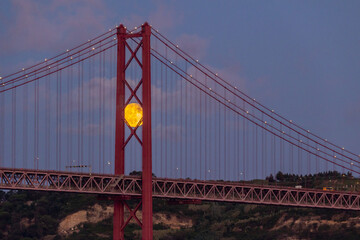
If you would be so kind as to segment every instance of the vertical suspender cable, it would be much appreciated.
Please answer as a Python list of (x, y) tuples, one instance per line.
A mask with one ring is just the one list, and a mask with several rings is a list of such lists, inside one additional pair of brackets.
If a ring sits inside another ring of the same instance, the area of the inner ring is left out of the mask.
[(71, 89), (70, 72), (72, 67), (71, 67), (67, 69), (67, 73), (66, 90), (66, 124), (67, 128), (66, 135), (66, 160), (65, 162), (66, 166), (70, 166), (70, 157), (71, 159), (70, 150), (70, 141), (72, 132), (71, 128), (70, 119), (71, 121), (70, 114), (71, 108), (70, 110), (71, 102), (70, 97), (71, 93)]
[[(243, 177), (244, 182), (245, 180), (245, 176), (246, 170), (245, 172), (246, 166), (246, 143), (245, 141), (246, 137), (245, 122), (245, 118), (242, 118), (242, 124), (243, 126), (242, 125), (243, 140), (242, 138), (243, 142), (243, 149), (242, 147), (243, 153), (243, 167), (241, 176), (242, 175)], [(243, 109), (245, 109), (245, 103), (243, 100)]]
[(50, 83), (50, 76), (49, 76), (44, 80), (46, 81), (45, 88), (45, 103), (46, 101), (45, 108), (45, 157), (44, 161), (45, 165), (45, 169), (49, 169), (50, 157), (51, 157), (50, 152), (51, 145), (50, 132), (50, 102), (51, 104), (50, 91), (51, 88)]
[(217, 168), (218, 176), (219, 181), (221, 178), (221, 117), (221, 105), (219, 101), (218, 104), (218, 135), (218, 170)]
[(103, 84), (102, 91), (103, 89), (102, 96), (102, 120), (103, 118), (102, 127), (102, 158), (104, 166), (104, 168), (103, 170), (105, 174), (105, 168), (106, 164), (105, 160), (105, 130), (106, 118), (105, 103), (105, 99), (106, 83), (105, 85), (106, 77), (106, 73), (105, 62), (106, 52), (103, 52), (103, 64), (102, 68), (103, 72), (102, 79), (102, 86)]
[(39, 80), (35, 81), (35, 126), (34, 130), (35, 142), (35, 149), (34, 164), (35, 162), (34, 168), (37, 169), (39, 168), (38, 162), (39, 162), (39, 122)]
[[(204, 126), (205, 124), (204, 133), (204, 146), (205, 144), (204, 151), (204, 176), (206, 181), (207, 179), (208, 166), (207, 161), (208, 156), (207, 151), (208, 153), (207, 144), (208, 140), (207, 131), (207, 117), (208, 119), (207, 112), (207, 95), (205, 95), (204, 98)], [(207, 79), (205, 75), (205, 79), (204, 81), (206, 86), (207, 83)]]
[(4, 144), (0, 144), (0, 167), (5, 167), (5, 163), (4, 159), (5, 153), (5, 149), (4, 145), (5, 141), (5, 94), (7, 93), (1, 93), (0, 96), (0, 142)]
[[(199, 155), (199, 163), (200, 179), (202, 179), (202, 160), (202, 143), (203, 145), (202, 138), (202, 108), (201, 93), (199, 89), (199, 107), (200, 105), (199, 114), (199, 149), (198, 147)], [(197, 72), (196, 70), (195, 75), (196, 80), (197, 78), (196, 74)]]
[(29, 125), (28, 118), (28, 85), (26, 85), (24, 86), (23, 87), (23, 127), (22, 132), (23, 130), (23, 137), (22, 135), (23, 141), (23, 155), (22, 153), (23, 161), (22, 160), (23, 168), (27, 168), (28, 150), (28, 123)]
[(83, 142), (84, 136), (84, 98), (84, 61), (82, 61), (79, 63), (80, 71), (80, 77), (79, 81), (80, 97), (79, 95), (80, 103), (80, 110), (79, 108), (80, 114), (80, 129), (79, 127), (80, 133), (80, 137), (79, 148), (80, 146), (79, 152), (80, 150), (79, 160), (78, 160), (81, 164), (79, 165), (84, 165), (84, 146)]
[(98, 85), (97, 83), (98, 89), (98, 97), (96, 101), (97, 101), (98, 111), (98, 117), (99, 121), (97, 125), (98, 130), (97, 135), (98, 133), (98, 158), (97, 160), (99, 164), (99, 172), (100, 174), (103, 170), (104, 165), (103, 163), (103, 159), (101, 158), (102, 154), (101, 150), (102, 148), (101, 144), (102, 136), (101, 128), (102, 122), (102, 83), (102, 61), (101, 54), (99, 54), (99, 66)]
[(16, 167), (16, 90), (17, 90), (16, 88), (12, 90), (12, 104), (11, 102), (12, 110), (12, 130), (12, 134), (11, 139), (12, 137), (11, 145), (12, 154), (11, 152), (12, 165), (12, 169)]
[(55, 84), (56, 88), (55, 101), (56, 114), (55, 119), (55, 170), (59, 171), (60, 170), (59, 167), (59, 73), (58, 68), (57, 66), (56, 76), (56, 80)]
[[(224, 120), (223, 125), (223, 147), (224, 145), (223, 149), (224, 153), (223, 153), (224, 171), (223, 179), (226, 180), (226, 160), (227, 162), (226, 156), (227, 158), (226, 151), (227, 143), (226, 139), (227, 133), (227, 123), (226, 125), (227, 117), (227, 109), (224, 105), (223, 108), (223, 116)], [(224, 95), (226, 99), (226, 92), (224, 88)]]
[(164, 162), (163, 164), (164, 159), (163, 155), (164, 149), (164, 119), (163, 121), (164, 115), (164, 102), (163, 97), (164, 99), (163, 88), (163, 64), (160, 64), (160, 82), (161, 96), (160, 95), (161, 102), (161, 111), (160, 116), (161, 114), (160, 127), (160, 134), (161, 144), (160, 142), (161, 148), (161, 157), (160, 155), (161, 161), (161, 177), (163, 177), (165, 176), (163, 168)]

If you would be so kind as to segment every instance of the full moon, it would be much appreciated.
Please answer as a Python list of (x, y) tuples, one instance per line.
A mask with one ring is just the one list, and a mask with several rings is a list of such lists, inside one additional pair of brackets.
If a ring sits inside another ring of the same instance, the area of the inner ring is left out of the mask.
[(143, 119), (142, 121), (143, 115), (143, 110), (139, 103), (131, 103), (127, 105), (124, 110), (124, 117), (126, 121), (126, 122), (129, 126), (134, 128), (135, 127), (139, 125), (140, 127), (143, 123)]

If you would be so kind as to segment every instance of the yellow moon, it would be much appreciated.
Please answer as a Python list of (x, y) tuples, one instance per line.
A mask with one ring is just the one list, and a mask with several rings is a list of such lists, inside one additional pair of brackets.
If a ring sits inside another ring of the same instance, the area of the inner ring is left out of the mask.
[(143, 123), (143, 119), (142, 121), (143, 115), (143, 110), (139, 103), (131, 103), (127, 105), (124, 110), (124, 117), (126, 121), (127, 124), (131, 127), (141, 126)]

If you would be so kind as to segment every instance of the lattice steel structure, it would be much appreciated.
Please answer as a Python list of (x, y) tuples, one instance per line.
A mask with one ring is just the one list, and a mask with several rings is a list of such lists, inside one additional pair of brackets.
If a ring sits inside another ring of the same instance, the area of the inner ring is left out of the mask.
[[(258, 185), (258, 186), (246, 183), (234, 182), (198, 181), (194, 180), (153, 178), (151, 182), (152, 193), (153, 197), (162, 198), (188, 200), (213, 201), (262, 204), (301, 207), (324, 208), (351, 210), (360, 211), (360, 194), (356, 192), (328, 191), (324, 191), (319, 189), (297, 189), (289, 187)], [(0, 169), (0, 187), (4, 189), (15, 189), (48, 191), (88, 193), (112, 196), (119, 201), (132, 198), (141, 197), (143, 192), (143, 181), (141, 177), (131, 176), (97, 175), (81, 174), (65, 172), (54, 172), (33, 170), (5, 169)], [(129, 217), (136, 217), (134, 213), (141, 205), (138, 205)]]

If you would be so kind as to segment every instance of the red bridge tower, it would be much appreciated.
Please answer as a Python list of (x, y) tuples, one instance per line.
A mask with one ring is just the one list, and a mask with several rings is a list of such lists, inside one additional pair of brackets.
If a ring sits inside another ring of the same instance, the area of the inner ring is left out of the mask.
[[(117, 37), (118, 41), (117, 52), (117, 78), (116, 101), (115, 158), (115, 174), (120, 175), (124, 174), (125, 166), (125, 149), (127, 144), (132, 137), (136, 137), (142, 148), (142, 197), (140, 202), (133, 211), (126, 202), (126, 198), (121, 198), (114, 199), (113, 236), (113, 240), (124, 240), (124, 228), (133, 217), (142, 229), (142, 240), (153, 240), (152, 205), (152, 154), (151, 131), (151, 75), (150, 52), (150, 43), (151, 29), (148, 23), (142, 25), (141, 32), (135, 33), (128, 33), (125, 27), (121, 24), (117, 29)], [(142, 138), (141, 140), (135, 132), (139, 129), (139, 125), (133, 128), (125, 124), (124, 111), (125, 107), (133, 98), (142, 106), (143, 110)], [(126, 70), (132, 61), (136, 61), (142, 69), (142, 78), (134, 89), (131, 88), (126, 78)], [(127, 42), (128, 39), (140, 39), (136, 48), (133, 50)], [(142, 222), (136, 216), (136, 212), (142, 205)], [(131, 212), (126, 222), (124, 218), (124, 209), (126, 208)], [(125, 89), (127, 87), (131, 93), (129, 98), (125, 100)], [(125, 140), (125, 129), (126, 125), (130, 130), (130, 134)], [(137, 91), (142, 84), (142, 98), (138, 97)], [(126, 48), (132, 55), (126, 60)], [(136, 56), (140, 49), (142, 53), (141, 60)]]

